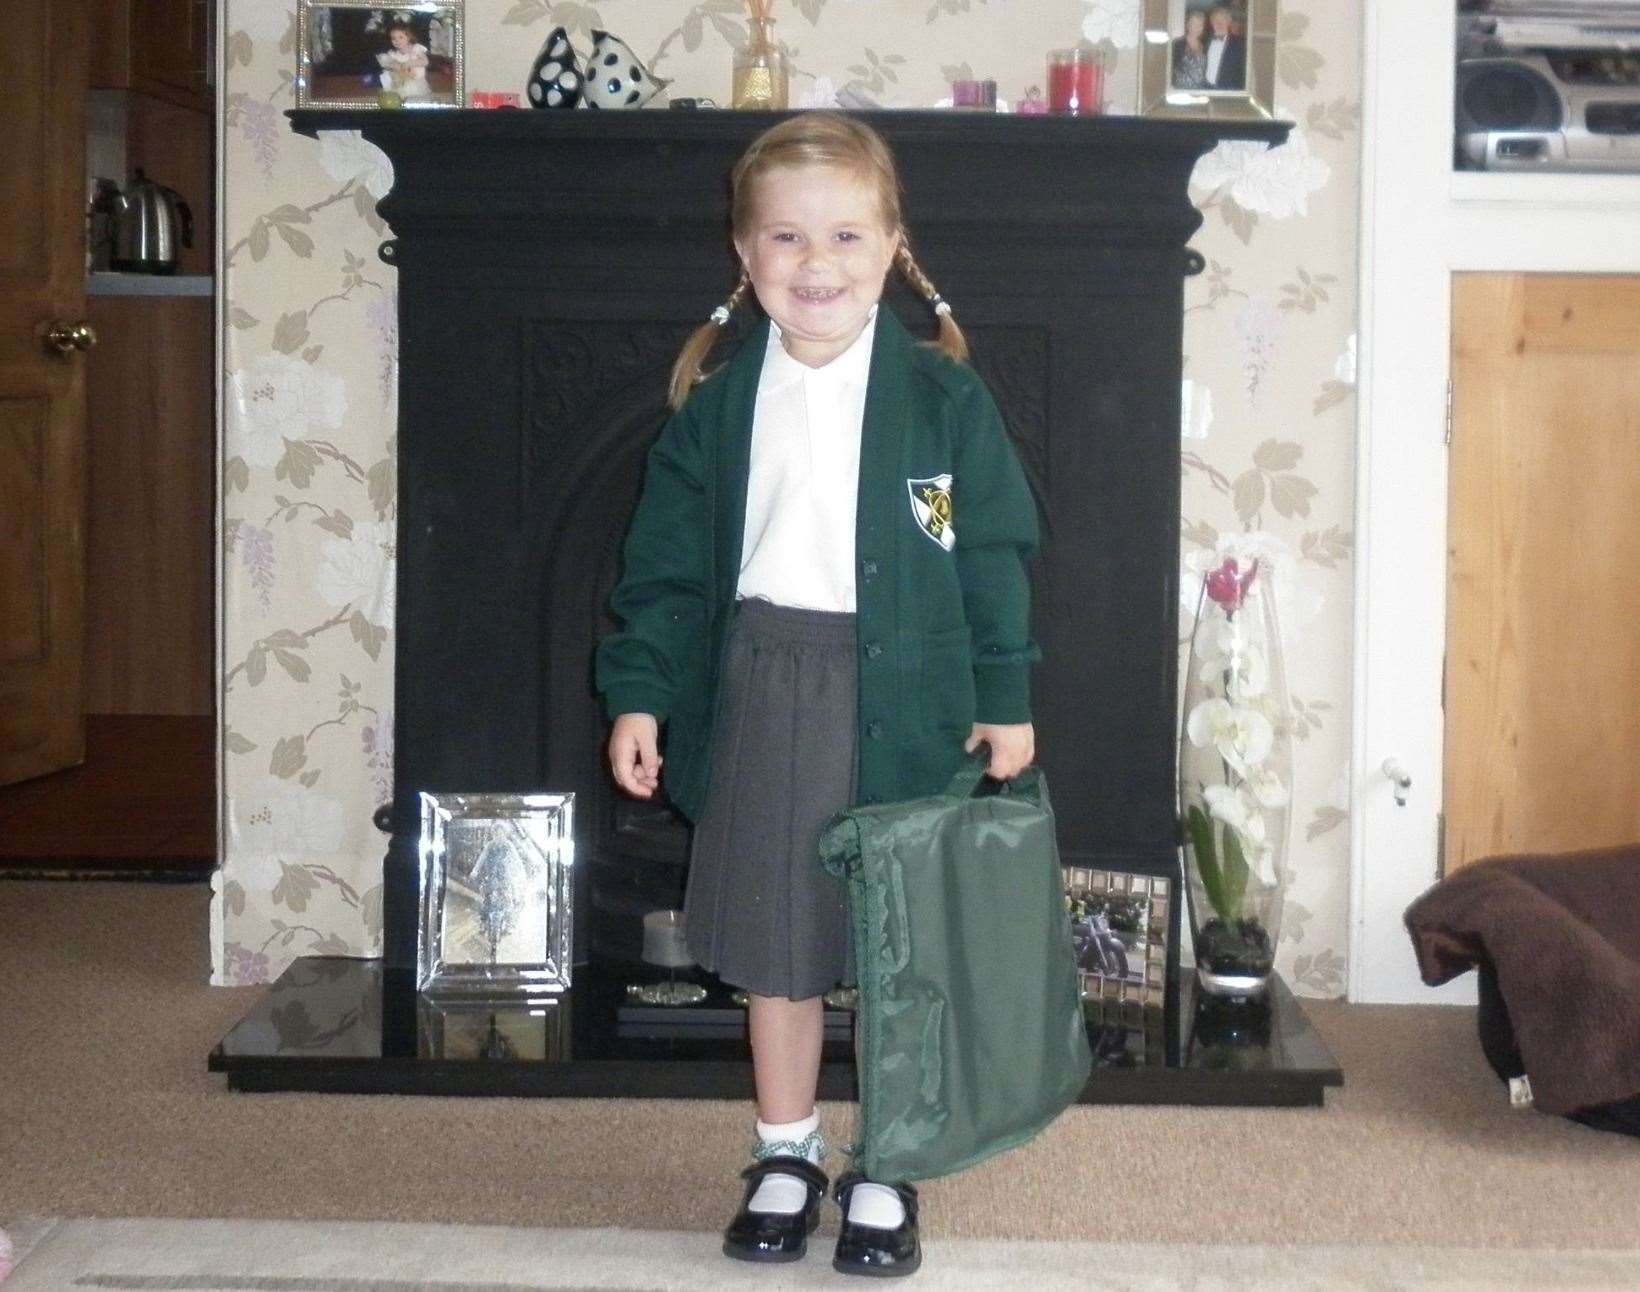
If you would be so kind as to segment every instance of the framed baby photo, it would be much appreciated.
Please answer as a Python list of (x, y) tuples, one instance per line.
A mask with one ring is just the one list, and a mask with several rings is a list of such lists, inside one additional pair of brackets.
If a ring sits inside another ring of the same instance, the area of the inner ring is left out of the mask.
[(302, 108), (459, 108), (464, 103), (463, 0), (439, 0), (388, 7), (349, 0), (298, 0), (296, 100)]
[(1144, 18), (1140, 73), (1140, 110), (1143, 115), (1163, 117), (1203, 117), (1223, 119), (1268, 119), (1274, 116), (1278, 0), (1143, 0)]

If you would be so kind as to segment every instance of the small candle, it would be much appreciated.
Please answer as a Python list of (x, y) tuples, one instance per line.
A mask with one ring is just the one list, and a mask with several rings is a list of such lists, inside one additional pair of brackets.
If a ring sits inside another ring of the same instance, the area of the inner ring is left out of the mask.
[(994, 111), (996, 107), (996, 81), (988, 80), (958, 80), (953, 82), (953, 107), (960, 108)]
[(1047, 68), (1049, 112), (1062, 115), (1094, 115), (1101, 112), (1102, 70), (1096, 59), (1095, 51), (1085, 46), (1053, 51), (1049, 56)]
[(1048, 113), (1048, 105), (1044, 99), (1038, 86), (1033, 85), (1027, 89), (1024, 97), (1017, 101), (1015, 109), (1017, 114), (1028, 115), (1040, 115)]
[(643, 916), (643, 940), (641, 958), (644, 962), (669, 967), (685, 967), (694, 963), (687, 949), (684, 912), (677, 910), (656, 910)]

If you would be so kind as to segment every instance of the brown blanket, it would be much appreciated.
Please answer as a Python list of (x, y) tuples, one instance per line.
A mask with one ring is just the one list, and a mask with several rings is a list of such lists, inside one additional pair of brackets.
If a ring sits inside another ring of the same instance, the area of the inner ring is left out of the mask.
[(1640, 844), (1566, 854), (1501, 856), (1466, 867), (1429, 889), (1404, 913), (1424, 981), (1434, 987), (1489, 959), (1493, 963), (1538, 1109), (1556, 1115), (1640, 1095)]

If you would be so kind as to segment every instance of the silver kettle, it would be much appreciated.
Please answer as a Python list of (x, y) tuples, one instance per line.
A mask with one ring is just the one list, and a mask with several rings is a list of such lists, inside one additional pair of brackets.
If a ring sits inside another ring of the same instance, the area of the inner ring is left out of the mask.
[(193, 247), (193, 220), (188, 204), (171, 188), (148, 180), (139, 167), (132, 182), (113, 201), (111, 267), (114, 271), (159, 274), (173, 274), (177, 268), (179, 247)]

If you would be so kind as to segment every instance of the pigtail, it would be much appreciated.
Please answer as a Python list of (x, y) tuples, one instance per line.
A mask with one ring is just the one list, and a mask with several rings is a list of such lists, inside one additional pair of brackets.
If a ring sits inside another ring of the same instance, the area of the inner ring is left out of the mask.
[(958, 362), (966, 362), (969, 355), (969, 348), (964, 334), (952, 316), (951, 306), (939, 293), (932, 282), (916, 262), (910, 249), (908, 238), (902, 228), (898, 248), (895, 255), (895, 262), (908, 283), (927, 300), (938, 320), (939, 334), (934, 344), (949, 357)]
[(735, 287), (725, 302), (714, 309), (708, 321), (694, 331), (684, 345), (673, 366), (670, 378), (668, 405), (674, 411), (681, 408), (694, 386), (703, 379), (702, 366), (715, 345), (733, 313), (740, 305), (750, 287), (750, 279), (743, 270)]

